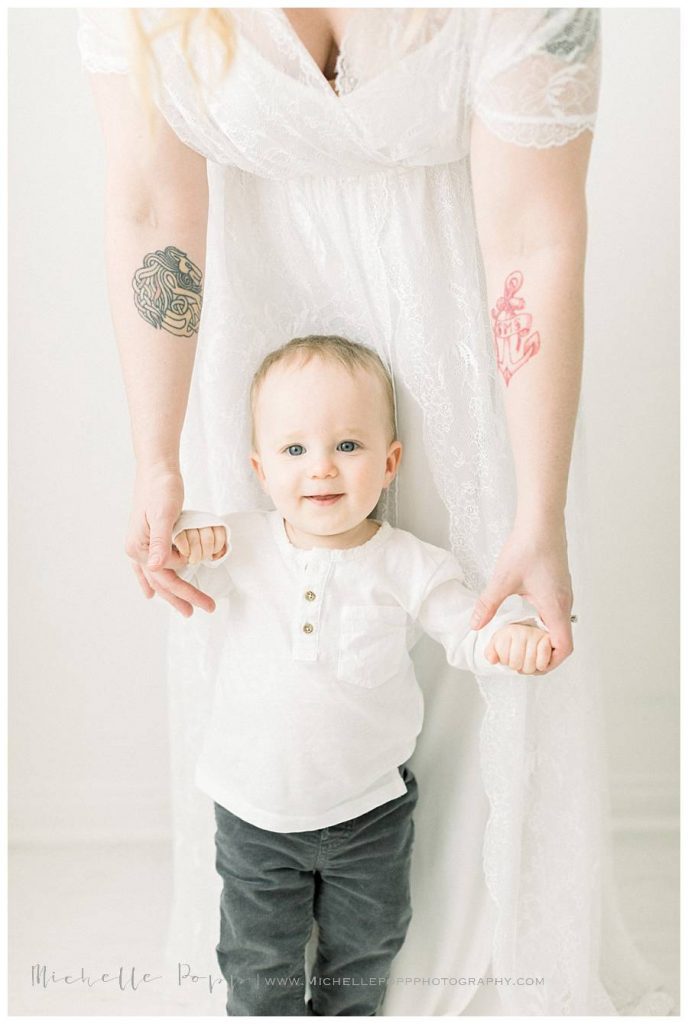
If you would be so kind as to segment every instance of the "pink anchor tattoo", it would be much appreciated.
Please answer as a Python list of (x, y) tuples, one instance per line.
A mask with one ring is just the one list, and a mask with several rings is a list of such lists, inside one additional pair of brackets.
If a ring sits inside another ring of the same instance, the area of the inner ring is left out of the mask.
[(523, 283), (523, 274), (518, 270), (511, 273), (505, 280), (504, 295), (497, 299), (496, 308), (491, 311), (498, 368), (502, 374), (507, 386), (517, 370), (540, 350), (540, 337), (537, 331), (529, 335), (532, 323), (532, 315), (522, 311), (526, 301), (516, 295)]

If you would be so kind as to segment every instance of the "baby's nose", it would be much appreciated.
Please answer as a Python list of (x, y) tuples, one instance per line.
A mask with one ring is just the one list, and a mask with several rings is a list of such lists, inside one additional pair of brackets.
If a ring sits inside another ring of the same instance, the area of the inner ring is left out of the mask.
[(333, 475), (337, 472), (336, 463), (330, 454), (324, 454), (315, 459), (311, 466), (311, 476), (329, 476)]

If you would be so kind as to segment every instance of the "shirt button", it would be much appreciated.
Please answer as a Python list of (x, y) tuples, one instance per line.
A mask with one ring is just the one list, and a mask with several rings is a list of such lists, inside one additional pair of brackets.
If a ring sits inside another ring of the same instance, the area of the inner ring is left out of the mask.
[(314, 628), (312, 624), (308, 622), (304, 624), (302, 628), (304, 633), (309, 634), (313, 632)]
[(314, 601), (316, 598), (316, 594), (311, 590), (307, 590), (304, 595), (305, 599), (309, 601)]

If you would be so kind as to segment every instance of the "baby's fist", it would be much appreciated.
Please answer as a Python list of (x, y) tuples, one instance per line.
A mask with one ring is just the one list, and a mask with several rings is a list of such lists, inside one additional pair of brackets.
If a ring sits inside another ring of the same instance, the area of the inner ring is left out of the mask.
[(552, 654), (552, 647), (549, 634), (538, 627), (518, 623), (499, 628), (492, 636), (485, 650), (485, 657), (493, 664), (505, 665), (523, 674), (531, 674), (547, 670)]
[(182, 556), (192, 565), (209, 559), (215, 560), (223, 556), (226, 552), (226, 530), (224, 526), (212, 526), (199, 529), (189, 529), (181, 531), (175, 538), (174, 544)]

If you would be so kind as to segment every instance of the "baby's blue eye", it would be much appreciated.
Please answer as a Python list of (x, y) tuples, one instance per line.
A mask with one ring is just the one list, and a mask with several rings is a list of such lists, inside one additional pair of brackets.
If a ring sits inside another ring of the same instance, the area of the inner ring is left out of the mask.
[[(305, 450), (304, 446), (299, 444), (295, 444), (290, 446), (285, 450), (291, 455), (299, 455)], [(295, 452), (294, 449), (299, 449)]]
[[(359, 446), (357, 442), (349, 441), (344, 441), (338, 445), (343, 451), (348, 452), (352, 452)], [(344, 446), (352, 446), (350, 447), (342, 447)]]

